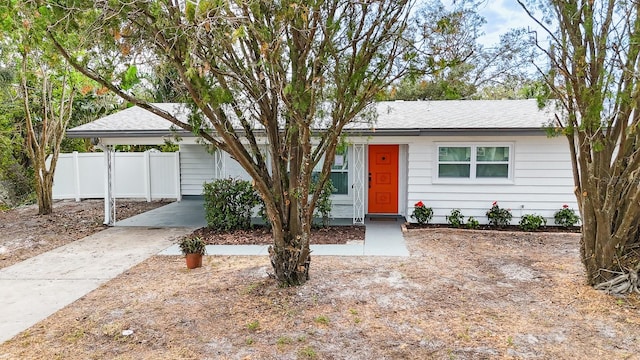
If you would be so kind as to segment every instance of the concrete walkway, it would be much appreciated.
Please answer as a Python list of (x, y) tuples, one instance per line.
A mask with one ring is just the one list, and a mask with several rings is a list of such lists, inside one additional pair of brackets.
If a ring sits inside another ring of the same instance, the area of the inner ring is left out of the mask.
[(177, 201), (120, 221), (116, 212), (116, 227), (191, 227), (198, 228), (206, 226), (205, 214), (203, 206), (204, 202), (203, 197), (193, 196), (186, 196), (181, 201)]
[[(353, 241), (343, 245), (311, 245), (312, 255), (317, 256), (410, 256), (401, 229), (402, 221), (399, 219), (386, 219), (383, 221), (373, 221), (369, 219), (365, 220), (366, 232), (364, 241)], [(207, 255), (214, 255), (257, 256), (268, 255), (268, 245), (207, 245)], [(160, 253), (160, 255), (181, 255), (179, 246), (174, 244)]]
[[(356, 241), (343, 245), (311, 245), (312, 255), (319, 256), (409, 256), (401, 229), (403, 219), (398, 217), (379, 216), (365, 219), (366, 233), (364, 241)], [(201, 196), (188, 196), (179, 201), (166, 205), (121, 221), (116, 221), (116, 227), (132, 227), (170, 228), (175, 226), (200, 228), (206, 226), (206, 222), (203, 209), (204, 201)], [(208, 245), (206, 254), (213, 255), (246, 255), (255, 256), (268, 255), (268, 245)], [(181, 255), (178, 245), (173, 245), (159, 254), (163, 255)], [(352, 219), (341, 218), (332, 220), (332, 225), (348, 225), (352, 224)]]
[(192, 228), (152, 229), (142, 228), (111, 228), (0, 270), (0, 344), (83, 296), (137, 264), (171, 245), (178, 237), (191, 232)]

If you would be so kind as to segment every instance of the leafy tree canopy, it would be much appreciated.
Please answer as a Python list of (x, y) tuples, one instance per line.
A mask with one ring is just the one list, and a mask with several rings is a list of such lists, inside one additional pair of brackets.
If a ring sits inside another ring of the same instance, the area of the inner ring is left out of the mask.
[[(46, 20), (48, 35), (62, 55), (77, 69), (128, 101), (163, 117), (178, 127), (192, 132), (220, 150), (230, 153), (252, 178), (265, 203), (274, 238), (270, 253), (275, 276), (282, 285), (294, 285), (306, 282), (309, 264), (309, 236), (314, 207), (328, 178), (342, 130), (352, 121), (365, 121), (368, 107), (389, 83), (412, 70), (418, 55), (412, 43), (404, 38), (411, 2), (406, 0), (351, 1), (347, 0), (281, 1), (253, 0), (217, 1), (211, 0), (189, 1), (59, 1), (54, 3), (31, 0), (29, 6)], [(167, 79), (179, 79), (180, 88), (188, 91), (191, 115), (187, 123), (152, 105), (139, 89), (148, 71), (160, 65), (166, 69)], [(310, 192), (313, 172), (319, 172), (319, 186)]]
[(477, 9), (483, 1), (465, 0), (456, 2), (448, 6), (437, 0), (425, 2), (416, 14), (413, 24), (416, 41), (420, 45), (418, 53), (422, 65), (421, 72), (415, 72), (393, 84), (384, 97), (391, 100), (441, 100), (483, 98), (521, 98), (527, 95), (527, 85), (535, 82), (533, 74), (535, 69), (531, 63), (535, 54), (534, 47), (525, 29), (511, 29), (501, 36), (499, 43), (488, 48), (477, 41), (483, 35), (482, 28), (486, 23), (485, 19), (477, 13)]

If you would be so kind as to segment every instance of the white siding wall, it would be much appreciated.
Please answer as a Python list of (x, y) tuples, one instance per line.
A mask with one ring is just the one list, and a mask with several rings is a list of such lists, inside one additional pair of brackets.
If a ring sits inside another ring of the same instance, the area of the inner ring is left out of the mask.
[(231, 158), (229, 154), (223, 152), (225, 168), (225, 172), (224, 177), (228, 178), (232, 178), (245, 180), (250, 181), (252, 180), (248, 173), (244, 170), (238, 162)]
[(203, 183), (212, 181), (215, 177), (215, 171), (214, 156), (206, 151), (203, 145), (180, 145), (180, 155), (181, 189), (182, 195), (201, 195)]
[[(434, 209), (433, 223), (446, 223), (446, 217), (453, 208), (460, 208), (464, 217), (473, 216), (481, 223), (487, 223), (486, 212), (494, 201), (498, 201), (500, 207), (511, 209), (513, 214), (512, 224), (517, 224), (523, 214), (537, 214), (546, 217), (549, 225), (553, 224), (553, 215), (564, 203), (577, 210), (577, 206), (573, 191), (573, 181), (568, 146), (565, 138), (548, 138), (544, 136), (496, 137), (448, 136), (446, 137), (414, 137), (361, 139), (366, 143), (375, 143), (379, 142), (405, 144), (401, 149), (401, 164), (406, 164), (407, 170), (400, 169), (400, 213), (405, 213), (409, 222), (414, 205), (418, 201), (422, 201)], [(513, 180), (507, 184), (479, 184), (475, 183), (459, 184), (434, 183), (434, 174), (436, 163), (437, 142), (458, 143), (463, 144), (487, 142), (498, 143), (508, 143), (513, 145)], [(181, 190), (183, 195), (202, 195), (202, 184), (217, 177), (213, 156), (200, 145), (180, 145)], [(245, 171), (228, 154), (224, 154), (224, 173), (219, 176), (249, 179)], [(351, 196), (334, 199), (334, 204), (349, 206), (352, 200)], [(343, 214), (333, 214), (335, 218)]]
[(210, 182), (216, 178), (227, 178), (229, 177), (246, 180), (252, 180), (246, 172), (236, 160), (232, 159), (228, 153), (222, 153), (224, 166), (224, 174), (217, 174), (214, 155), (207, 152), (204, 146), (200, 145), (180, 145), (181, 190), (183, 195), (201, 195), (204, 182)]
[[(203, 182), (209, 182), (218, 177), (226, 178), (229, 177), (251, 181), (251, 178), (238, 162), (233, 159), (226, 153), (222, 153), (224, 165), (224, 174), (216, 174), (214, 159), (214, 155), (207, 153), (203, 146), (199, 145), (180, 145), (180, 155), (181, 185), (182, 195), (201, 195)], [(333, 195), (333, 202), (336, 206), (331, 215), (336, 218), (351, 218), (353, 214), (352, 206), (352, 197), (351, 188), (348, 195)], [(353, 158), (352, 151), (349, 149), (349, 172), (353, 172)], [(269, 164), (269, 158), (267, 155), (267, 164)], [(354, 178), (350, 175), (350, 179)]]
[(513, 144), (513, 182), (508, 184), (459, 184), (433, 183), (436, 166), (436, 156), (437, 142), (479, 143), (479, 137), (415, 138), (409, 145), (409, 166), (407, 179), (408, 187), (408, 204), (407, 213), (411, 215), (415, 202), (422, 201), (434, 210), (433, 223), (446, 223), (446, 217), (453, 208), (459, 208), (465, 217), (474, 216), (481, 224), (487, 223), (486, 212), (496, 200), (501, 208), (511, 208), (513, 216), (512, 224), (517, 224), (523, 214), (535, 214), (545, 216), (549, 225), (553, 225), (553, 215), (564, 203), (577, 210), (568, 146), (565, 138), (547, 138), (543, 136), (529, 136), (527, 137), (483, 137), (482, 141), (501, 143), (508, 142)]

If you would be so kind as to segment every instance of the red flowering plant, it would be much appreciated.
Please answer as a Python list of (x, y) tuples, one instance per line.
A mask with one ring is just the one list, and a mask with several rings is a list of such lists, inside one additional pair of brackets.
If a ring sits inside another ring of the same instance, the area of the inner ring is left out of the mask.
[(491, 208), (486, 212), (487, 217), (490, 225), (498, 227), (502, 227), (506, 226), (510, 224), (512, 218), (512, 214), (510, 209), (504, 209), (499, 207), (497, 201), (494, 201)]
[(418, 202), (414, 204), (414, 210), (411, 215), (411, 218), (415, 218), (419, 225), (428, 224), (431, 219), (433, 215), (433, 211), (431, 207), (426, 207), (422, 201), (418, 201)]
[(554, 215), (554, 219), (556, 224), (562, 227), (568, 227), (573, 226), (580, 221), (580, 217), (576, 214), (574, 210), (569, 208), (568, 204), (563, 204), (561, 209), (557, 211)]

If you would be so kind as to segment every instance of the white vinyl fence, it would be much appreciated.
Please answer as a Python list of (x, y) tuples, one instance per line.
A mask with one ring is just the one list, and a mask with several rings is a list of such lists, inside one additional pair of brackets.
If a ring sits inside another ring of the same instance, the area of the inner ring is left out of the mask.
[[(154, 199), (171, 198), (180, 199), (180, 175), (179, 152), (169, 153), (154, 152), (134, 153), (122, 153), (114, 152), (112, 156), (114, 197), (119, 198), (145, 198), (148, 202)], [(71, 199), (104, 198), (105, 192), (105, 180), (107, 176), (105, 153), (79, 153), (75, 152), (60, 154), (55, 173), (53, 189), (53, 199)]]

